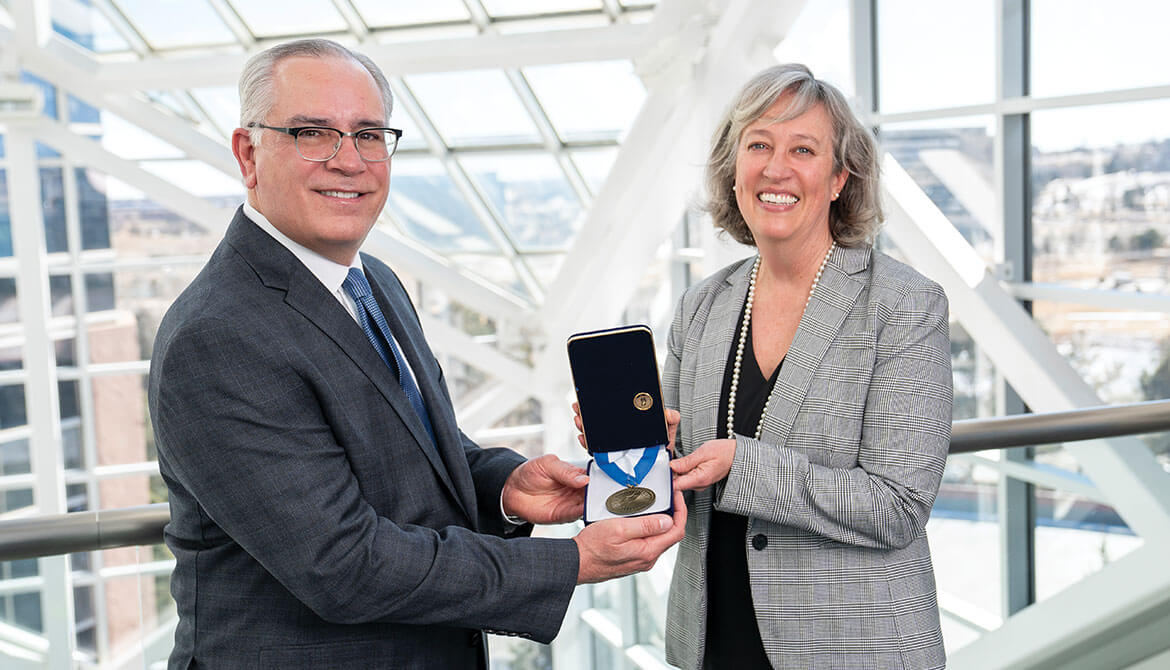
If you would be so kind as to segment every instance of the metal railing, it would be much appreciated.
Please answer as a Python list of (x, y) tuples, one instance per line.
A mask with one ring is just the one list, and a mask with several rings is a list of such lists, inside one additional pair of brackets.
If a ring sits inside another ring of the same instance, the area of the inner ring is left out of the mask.
[[(954, 421), (950, 450), (951, 455), (982, 450), (1086, 440), (1170, 430), (1170, 399), (1146, 402), (1004, 417)], [(40, 557), (129, 546), (158, 544), (162, 541), (164, 525), (169, 521), (169, 507), (167, 502), (137, 507), (41, 516), (0, 522), (0, 561)]]

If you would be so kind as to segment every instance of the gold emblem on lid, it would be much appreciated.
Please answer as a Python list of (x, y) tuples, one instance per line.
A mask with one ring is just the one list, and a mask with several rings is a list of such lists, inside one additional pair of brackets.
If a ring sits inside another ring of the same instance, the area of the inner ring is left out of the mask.
[(650, 409), (653, 405), (653, 399), (651, 395), (645, 392), (641, 392), (634, 396), (633, 401), (635, 407), (639, 410), (644, 411)]

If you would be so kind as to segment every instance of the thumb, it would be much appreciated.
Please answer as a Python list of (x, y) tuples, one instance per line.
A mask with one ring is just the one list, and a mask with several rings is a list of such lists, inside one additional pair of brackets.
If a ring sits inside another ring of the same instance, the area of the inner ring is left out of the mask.
[(671, 517), (664, 514), (653, 514), (640, 518), (643, 536), (647, 537), (664, 533), (672, 527), (674, 522)]
[(550, 476), (556, 481), (567, 486), (578, 488), (585, 486), (588, 482), (588, 478), (585, 471), (581, 468), (562, 460), (555, 456), (549, 456), (546, 461), (546, 470)]

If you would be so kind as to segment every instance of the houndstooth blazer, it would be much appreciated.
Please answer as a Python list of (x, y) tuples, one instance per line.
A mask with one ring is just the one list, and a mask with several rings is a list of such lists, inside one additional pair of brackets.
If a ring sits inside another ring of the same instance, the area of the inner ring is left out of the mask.
[[(952, 414), (952, 388), (947, 299), (940, 286), (869, 246), (834, 250), (800, 323), (773, 390), (759, 440), (738, 435), (733, 465), (725, 484), (687, 494), (689, 510), (686, 535), (679, 548), (669, 599), (666, 645), (668, 661), (683, 668), (701, 668), (706, 635), (706, 556), (712, 508), (749, 517), (745, 545), (754, 608), (764, 648), (775, 669), (916, 669), (945, 667), (933, 571), (924, 527), (942, 477), (948, 449)], [(719, 397), (738, 315), (745, 300), (752, 258), (729, 265), (684, 294), (670, 332), (663, 376), (664, 403), (681, 411), (677, 447), (685, 455), (717, 435)]]

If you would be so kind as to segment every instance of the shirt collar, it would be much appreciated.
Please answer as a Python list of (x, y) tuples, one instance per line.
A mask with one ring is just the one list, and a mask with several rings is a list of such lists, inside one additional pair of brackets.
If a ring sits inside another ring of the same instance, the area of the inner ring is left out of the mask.
[(353, 261), (348, 265), (339, 264), (296, 242), (280, 231), (246, 200), (243, 207), (245, 215), (295, 255), (302, 263), (329, 291), (335, 293), (340, 290), (350, 268), (363, 269), (359, 254), (355, 254)]

